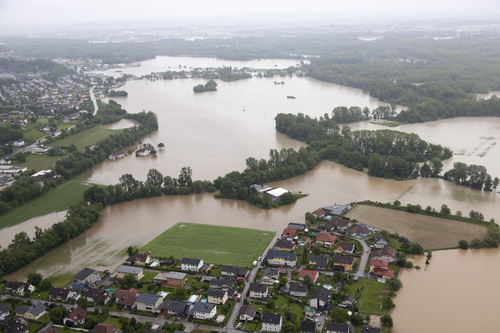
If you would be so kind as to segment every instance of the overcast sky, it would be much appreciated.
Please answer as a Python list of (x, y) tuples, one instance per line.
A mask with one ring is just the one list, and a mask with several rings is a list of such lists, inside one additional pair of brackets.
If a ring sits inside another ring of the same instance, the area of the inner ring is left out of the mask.
[(0, 0), (0, 26), (1, 32), (30, 27), (41, 28), (58, 25), (78, 25), (99, 22), (129, 22), (155, 20), (184, 20), (197, 18), (234, 17), (244, 16), (249, 20), (257, 14), (267, 14), (278, 13), (290, 15), (313, 14), (331, 15), (332, 20), (342, 19), (347, 20), (358, 20), (362, 18), (391, 18), (395, 19), (418, 18), (453, 18), (477, 16), (486, 16), (500, 18), (500, 0), (371, 0), (258, 0), (129, 0)]

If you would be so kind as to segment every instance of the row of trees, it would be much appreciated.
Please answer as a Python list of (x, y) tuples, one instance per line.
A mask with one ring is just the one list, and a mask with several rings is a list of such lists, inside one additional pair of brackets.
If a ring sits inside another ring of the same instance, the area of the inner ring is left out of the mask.
[(469, 186), (475, 189), (483, 189), (486, 191), (490, 191), (495, 190), (498, 186), (500, 181), (498, 177), (493, 178), (487, 173), (487, 169), (483, 166), (475, 165), (468, 165), (462, 162), (455, 162), (452, 169), (444, 173), (443, 177), (445, 180), (453, 182), (458, 185)]
[[(370, 131), (366, 130), (356, 131), (351, 131), (349, 127), (345, 125), (340, 131), (337, 123), (326, 114), (318, 119), (313, 119), (306, 115), (278, 114), (275, 119), (277, 130), (295, 139), (309, 142), (308, 151), (315, 151), (320, 159), (326, 159), (335, 161), (346, 166), (360, 171), (368, 167), (368, 174), (372, 176), (401, 179), (420, 176), (420, 167), (418, 163), (431, 160), (431, 176), (441, 171), (442, 165), (441, 161), (452, 156), (452, 151), (439, 145), (430, 144), (420, 138), (417, 134), (386, 130)], [(424, 168), (425, 173), (429, 166)]]
[(86, 202), (69, 208), (66, 218), (63, 222), (56, 223), (49, 228), (44, 230), (36, 227), (35, 235), (32, 240), (25, 232), (17, 233), (9, 246), (0, 251), (0, 276), (11, 273), (21, 268), (71, 239), (76, 237), (93, 225), (97, 220), (102, 209), (102, 205), (89, 205)]
[(0, 215), (5, 213), (45, 193), (57, 185), (54, 181), (46, 180), (43, 184), (36, 178), (26, 175), (21, 175), (12, 185), (0, 191)]

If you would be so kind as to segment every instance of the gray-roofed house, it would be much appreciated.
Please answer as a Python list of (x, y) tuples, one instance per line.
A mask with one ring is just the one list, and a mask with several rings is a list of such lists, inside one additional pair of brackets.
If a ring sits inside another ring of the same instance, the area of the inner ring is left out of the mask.
[(134, 267), (123, 265), (116, 270), (117, 276), (118, 279), (122, 279), (126, 276), (124, 275), (130, 274), (134, 275), (135, 280), (138, 281), (144, 277), (143, 270), (141, 267)]
[(316, 268), (321, 269), (325, 269), (328, 267), (329, 257), (328, 255), (311, 255), (313, 254), (309, 255), (308, 261), (309, 265), (316, 266)]
[(397, 260), (397, 250), (389, 246), (387, 246), (377, 250), (372, 251), (371, 255), (371, 259), (381, 260), (389, 262), (389, 263), (394, 262)]
[(181, 264), (181, 269), (187, 271), (189, 271), (198, 272), (204, 264), (202, 259), (188, 258), (186, 257), (182, 259)]
[(150, 263), (151, 262), (151, 258), (149, 254), (147, 253), (139, 254), (141, 253), (135, 253), (135, 254), (126, 259), (126, 261), (125, 262), (130, 265), (146, 265)]
[(152, 281), (156, 283), (160, 283), (164, 286), (174, 287), (181, 286), (185, 284), (187, 280), (186, 279), (187, 274), (186, 273), (178, 272), (160, 272)]
[(12, 281), (7, 282), (5, 287), (5, 291), (9, 293), (11, 293), (23, 297), (27, 294), (32, 293), (35, 289), (35, 287), (29, 283), (25, 282), (21, 282), (14, 280), (10, 280)]
[(373, 244), (374, 244), (376, 248), (382, 248), (389, 245), (388, 241), (380, 234), (378, 233), (376, 234), (375, 234), (372, 240), (373, 240)]
[(88, 302), (90, 302), (98, 304), (105, 304), (109, 302), (110, 298), (111, 297), (107, 294), (106, 290), (97, 288), (90, 288), (86, 291), (85, 296)]
[(294, 283), (290, 283), (290, 288), (289, 292), (291, 296), (296, 297), (307, 297), (308, 293), (308, 286), (305, 284)]
[(363, 325), (360, 332), (365, 333), (380, 333), (382, 332), (381, 328), (375, 327), (364, 325)]
[(163, 297), (159, 295), (145, 294), (140, 294), (136, 300), (136, 304), (137, 310), (155, 313), (157, 309), (161, 304), (163, 300)]
[(272, 285), (276, 282), (275, 281), (279, 279), (279, 273), (278, 269), (266, 269), (264, 272), (260, 282), (263, 284)]
[(227, 290), (233, 287), (236, 283), (237, 279), (233, 277), (225, 277), (227, 278), (219, 279), (212, 279), (209, 284), (209, 288), (212, 289), (220, 289)]
[(196, 302), (191, 310), (191, 314), (195, 319), (199, 319), (203, 320), (210, 319), (214, 318), (217, 312), (217, 308), (215, 304), (198, 302), (197, 303)]
[(297, 263), (297, 254), (284, 251), (275, 250), (271, 249), (273, 250), (269, 250), (266, 256), (267, 261), (271, 265), (283, 265), (291, 267), (295, 267)]
[(271, 313), (267, 311), (263, 311), (261, 319), (262, 323), (262, 331), (265, 332), (280, 332), (282, 327), (282, 316), (279, 314)]
[(37, 303), (33, 303), (30, 307), (24, 306), (20, 306), (16, 307), (15, 312), (16, 316), (22, 317), (26, 319), (32, 320), (36, 320), (38, 319), (46, 313), (46, 306), (41, 302), (35, 302)]
[(280, 239), (275, 243), (274, 248), (277, 250), (291, 252), (296, 248), (296, 243), (292, 241), (290, 241), (286, 239)]
[(173, 300), (165, 300), (165, 301), (162, 306), (162, 312), (166, 315), (179, 316), (183, 317), (187, 317), (189, 313), (189, 309), (190, 307), (188, 303), (186, 302), (177, 301)]
[(0, 322), (3, 322), (10, 314), (10, 310), (11, 310), (9, 305), (4, 303), (0, 303)]
[(343, 205), (334, 203), (336, 204), (328, 206), (321, 207), (321, 209), (331, 215), (339, 216), (342, 215), (348, 211), (351, 207), (350, 205)]
[(330, 305), (331, 298), (331, 294), (330, 293), (327, 289), (320, 287), (314, 290), (309, 301), (309, 305), (314, 308), (317, 309), (328, 309)]
[(65, 301), (73, 297), (76, 293), (68, 289), (55, 287), (51, 287), (49, 290), (48, 296), (49, 300), (61, 301)]
[(226, 265), (222, 265), (221, 270), (221, 275), (224, 276), (246, 278), (248, 274), (248, 270), (240, 268), (241, 267)]
[(209, 303), (218, 304), (225, 304), (228, 299), (228, 294), (227, 290), (217, 289), (210, 289), (207, 294), (207, 298)]
[(249, 287), (249, 297), (252, 298), (263, 298), (268, 296), (268, 286), (264, 284), (258, 283), (251, 283)]
[(8, 333), (29, 333), (29, 327), (28, 323), (24, 318), (16, 316), (13, 316), (4, 326), (4, 330)]
[(343, 323), (343, 324), (340, 323), (328, 322), (326, 325), (325, 333), (349, 333), (350, 331), (350, 325), (348, 324)]
[(356, 247), (354, 243), (344, 242), (340, 242), (338, 246), (335, 250), (334, 252), (337, 253), (346, 253), (353, 254), (355, 250), (355, 246)]
[(315, 333), (316, 331), (316, 322), (312, 321), (304, 320), (301, 324), (301, 328), (300, 332), (303, 333)]
[(87, 287), (92, 285), (99, 281), (100, 281), (101, 277), (100, 276), (100, 272), (94, 269), (90, 268), (85, 268), (80, 271), (74, 276), (74, 281), (72, 284), (72, 289), (79, 290), (85, 290)]
[(256, 313), (256, 308), (250, 305), (242, 305), (238, 314), (240, 321), (252, 321), (255, 319)]
[(350, 271), (352, 270), (352, 268), (354, 261), (353, 257), (345, 255), (333, 255), (332, 258), (333, 270)]

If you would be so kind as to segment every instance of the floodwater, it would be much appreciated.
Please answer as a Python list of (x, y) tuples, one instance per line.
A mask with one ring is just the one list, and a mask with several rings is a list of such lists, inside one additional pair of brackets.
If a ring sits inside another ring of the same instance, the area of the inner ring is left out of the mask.
[(404, 270), (401, 279), (404, 285), (394, 300), (396, 305), (392, 315), (394, 322), (394, 332), (401, 333), (442, 332), (500, 332), (500, 324), (498, 320), (500, 312), (500, 289), (496, 288), (500, 271), (498, 260), (500, 253), (500, 249), (458, 250), (434, 252), (429, 265), (425, 266), (425, 257), (420, 257), (413, 261), (423, 269), (418, 270), (414, 269)]
[[(156, 146), (160, 141), (167, 147), (155, 157), (137, 158), (132, 155), (117, 161), (105, 161), (88, 172), (88, 181), (103, 184), (115, 184), (123, 173), (131, 173), (138, 179), (144, 180), (149, 169), (154, 167), (165, 175), (176, 177), (183, 165), (193, 168), (193, 178), (211, 180), (232, 170), (244, 170), (246, 157), (267, 158), (269, 149), (298, 148), (305, 145), (278, 133), (274, 130), (274, 117), (279, 112), (304, 113), (314, 118), (329, 112), (337, 105), (374, 107), (387, 105), (364, 94), (359, 90), (321, 82), (308, 78), (279, 78), (286, 84), (274, 85), (275, 79), (255, 78), (228, 83), (218, 82), (218, 91), (194, 95), (191, 88), (205, 80), (137, 80), (129, 82), (122, 88), (128, 92), (128, 98), (115, 98), (129, 113), (152, 109), (158, 116), (160, 129), (143, 140)], [(278, 232), (290, 222), (302, 222), (306, 212), (328, 204), (349, 202), (367, 199), (384, 202), (399, 200), (404, 204), (410, 203), (439, 208), (445, 202), (453, 212), (459, 210), (466, 214), (472, 209), (482, 212), (487, 219), (500, 217), (500, 196), (458, 186), (439, 179), (420, 179), (401, 182), (373, 177), (325, 160), (312, 171), (300, 176), (271, 184), (309, 195), (292, 205), (271, 210), (261, 210), (240, 201), (219, 200), (208, 194), (145, 199), (107, 207), (97, 223), (83, 234), (12, 277), (21, 277), (34, 269), (47, 276), (73, 274), (82, 267), (89, 266), (99, 269), (115, 269), (125, 257), (128, 246), (142, 246), (178, 221), (247, 227)], [(481, 281), (482, 286), (493, 289), (496, 284), (483, 278), (500, 254), (496, 249), (465, 252), (453, 251), (435, 253), (428, 271), (407, 271), (402, 277), (404, 287), (395, 300), (397, 307), (393, 314), (398, 332), (417, 332), (450, 331), (447, 326), (443, 329), (427, 312), (434, 311), (450, 325), (459, 301), (451, 306), (439, 306), (441, 300), (461, 296), (461, 307), (468, 309), (476, 331), (491, 331), (491, 321), (483, 319), (486, 311), (476, 315), (476, 308), (479, 303), (489, 304), (491, 312), (496, 312), (497, 294), (488, 292), (462, 293), (463, 289), (476, 289), (475, 281)], [(401, 126), (396, 130), (416, 132), (425, 140), (450, 147), (457, 153), (452, 160), (486, 165), (492, 175), (498, 175), (498, 128), (500, 121), (496, 118), (460, 118), (443, 121)], [(142, 69), (157, 71), (168, 59), (159, 58), (141, 67), (133, 67), (131, 71)], [(46, 229), (53, 223), (48, 219), (22, 224), (17, 230), (33, 228), (34, 224)], [(388, 128), (369, 123), (351, 124), (352, 129), (367, 129)], [(0, 243), (4, 246), (13, 238), (2, 231)], [(423, 329), (416, 328), (415, 319), (433, 327)], [(433, 288), (451, 281), (459, 288), (451, 289), (447, 287)], [(453, 331), (464, 331), (461, 325)], [(297, 99), (287, 99), (291, 95)], [(488, 279), (497, 274), (491, 273)]]

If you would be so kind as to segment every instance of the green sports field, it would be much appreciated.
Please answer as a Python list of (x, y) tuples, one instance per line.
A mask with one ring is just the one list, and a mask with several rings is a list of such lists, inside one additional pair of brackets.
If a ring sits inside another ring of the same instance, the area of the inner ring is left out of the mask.
[(240, 228), (188, 223), (178, 223), (161, 234), (141, 249), (141, 252), (150, 251), (151, 257), (167, 257), (172, 256), (179, 259), (185, 257), (189, 257), (201, 259), (208, 263), (235, 265), (243, 267), (250, 267), (255, 260), (260, 256), (275, 236), (275, 232), (264, 231), (253, 229)]

